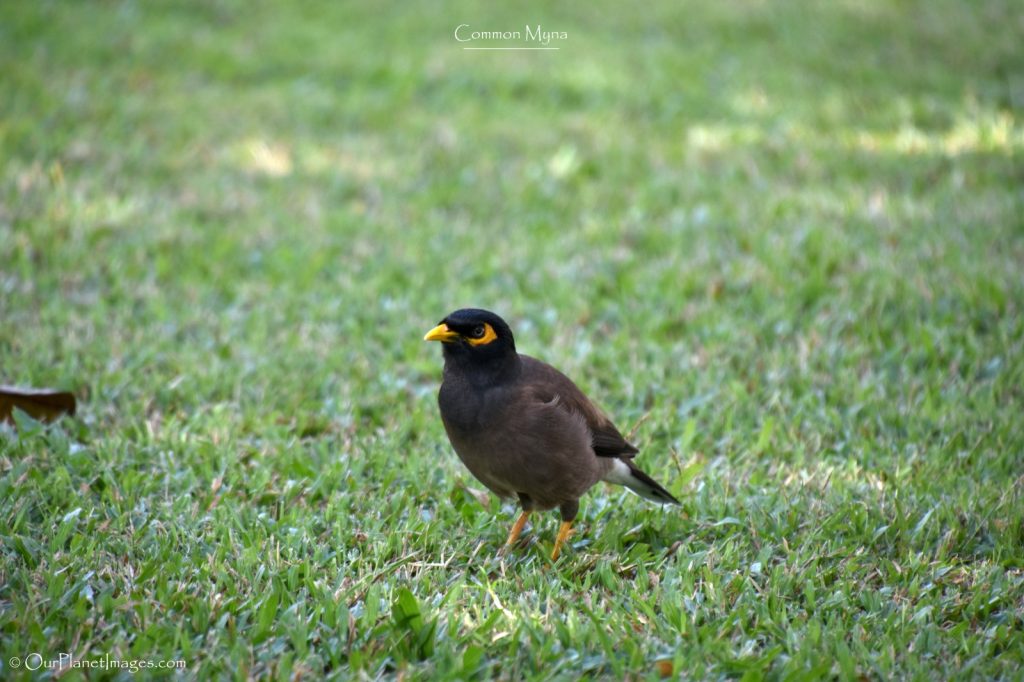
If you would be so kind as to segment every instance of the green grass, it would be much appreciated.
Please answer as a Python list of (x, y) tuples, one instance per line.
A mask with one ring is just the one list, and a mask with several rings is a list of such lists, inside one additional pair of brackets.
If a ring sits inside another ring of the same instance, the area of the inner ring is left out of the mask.
[[(658, 3), (641, 11), (613, 2), (558, 8), (400, 3), (389, 13), (337, 3), (39, 2), (0, 4), (0, 383), (73, 388), (82, 402), (77, 419), (0, 431), (0, 672), (11, 677), (10, 656), (72, 652), (80, 659), (185, 659), (189, 676), (278, 677), (657, 678), (661, 660), (689, 678), (1021, 678), (1024, 664), (1024, 315), (1024, 60), (1017, 2)], [(524, 546), (503, 560), (494, 557), (515, 515), (511, 506), (481, 499), (446, 441), (434, 401), (442, 359), (421, 335), (452, 308), (491, 307), (511, 321), (520, 349), (558, 365), (604, 406), (643, 449), (638, 461), (685, 502), (663, 510), (604, 485), (585, 497), (574, 543), (556, 565), (547, 561), (558, 515), (538, 516)], [(536, 24), (570, 33), (559, 52), (463, 52), (451, 34), (464, 21), (482, 30)]]

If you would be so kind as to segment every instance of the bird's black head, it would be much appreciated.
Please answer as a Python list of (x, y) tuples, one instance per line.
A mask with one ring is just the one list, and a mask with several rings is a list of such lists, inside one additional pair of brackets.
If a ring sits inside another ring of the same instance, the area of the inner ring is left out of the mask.
[(445, 356), (447, 358), (484, 362), (515, 356), (514, 337), (507, 323), (499, 316), (489, 311), (481, 309), (460, 309), (450, 314), (424, 336), (424, 340), (442, 342)]

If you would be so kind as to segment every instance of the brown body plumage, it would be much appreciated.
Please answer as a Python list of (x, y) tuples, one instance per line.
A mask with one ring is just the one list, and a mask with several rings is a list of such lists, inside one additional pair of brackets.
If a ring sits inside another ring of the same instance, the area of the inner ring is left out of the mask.
[(438, 398), (442, 419), (453, 448), (471, 473), (490, 490), (501, 497), (518, 497), (524, 511), (508, 540), (514, 542), (530, 511), (560, 508), (563, 524), (553, 553), (556, 559), (578, 510), (580, 497), (599, 480), (625, 485), (647, 499), (666, 504), (679, 501), (632, 463), (637, 449), (625, 439), (611, 421), (568, 377), (544, 362), (516, 352), (512, 332), (501, 318), (485, 310), (469, 309), (453, 312), (424, 338), (443, 342), (445, 359), (444, 378)]

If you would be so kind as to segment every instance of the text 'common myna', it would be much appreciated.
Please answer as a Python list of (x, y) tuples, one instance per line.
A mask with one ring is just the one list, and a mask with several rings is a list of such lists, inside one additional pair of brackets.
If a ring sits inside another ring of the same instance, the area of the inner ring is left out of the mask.
[(425, 340), (442, 342), (445, 365), (438, 400), (443, 423), (454, 450), (473, 475), (499, 497), (518, 497), (523, 510), (508, 536), (506, 547), (516, 541), (531, 511), (559, 508), (562, 520), (551, 558), (557, 559), (579, 509), (579, 498), (599, 480), (622, 485), (653, 502), (679, 504), (678, 500), (631, 461), (638, 449), (627, 442), (609, 418), (564, 374), (542, 361), (517, 353), (512, 332), (504, 320), (490, 311), (464, 308), (450, 314), (424, 336)]

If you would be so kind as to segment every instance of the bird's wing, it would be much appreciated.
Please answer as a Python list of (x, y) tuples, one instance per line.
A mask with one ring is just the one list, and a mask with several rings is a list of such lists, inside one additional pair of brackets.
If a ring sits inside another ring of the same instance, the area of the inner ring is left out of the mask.
[(537, 399), (548, 404), (554, 400), (562, 409), (582, 416), (591, 433), (592, 447), (596, 455), (603, 457), (634, 457), (639, 450), (625, 439), (608, 416), (599, 408), (567, 377), (552, 366), (528, 356), (523, 355), (524, 378), (529, 390)]

